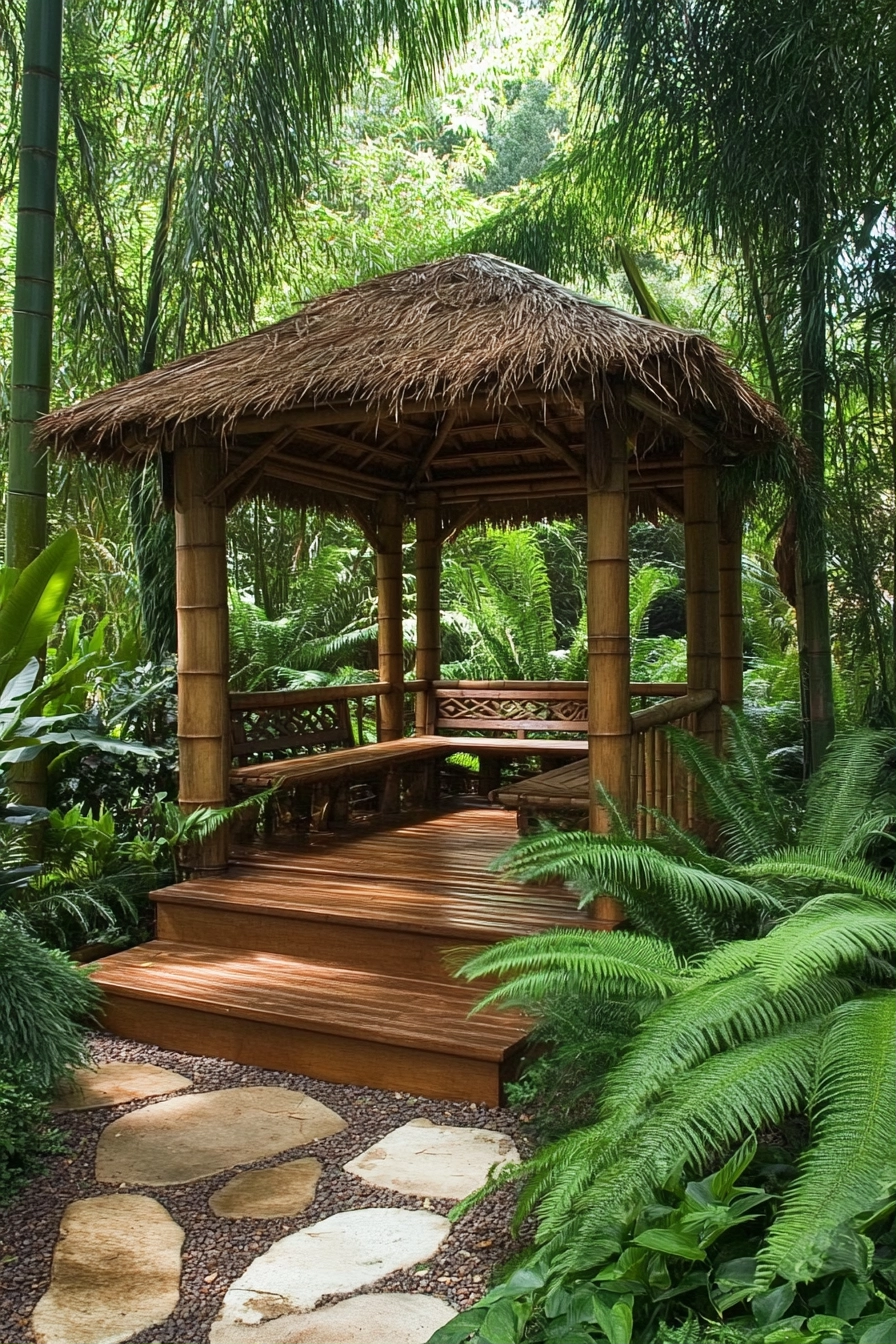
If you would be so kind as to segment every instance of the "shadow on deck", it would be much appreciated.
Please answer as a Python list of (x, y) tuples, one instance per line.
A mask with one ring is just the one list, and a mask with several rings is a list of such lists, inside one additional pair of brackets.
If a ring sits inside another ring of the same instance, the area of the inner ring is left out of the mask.
[(575, 897), (560, 885), (522, 886), (489, 872), (489, 864), (510, 846), (516, 834), (513, 816), (499, 809), (465, 808), (417, 817), (389, 829), (315, 836), (304, 840), (267, 842), (236, 850), (226, 876), (196, 879), (156, 892), (157, 940), (97, 962), (93, 977), (106, 993), (105, 1026), (121, 1035), (174, 1049), (305, 1074), (325, 1080), (401, 1090), (430, 1097), (500, 1104), (502, 1083), (512, 1075), (529, 1025), (519, 1014), (490, 1012), (468, 1017), (483, 988), (453, 981), (444, 953), (557, 927), (599, 927), (577, 908)]

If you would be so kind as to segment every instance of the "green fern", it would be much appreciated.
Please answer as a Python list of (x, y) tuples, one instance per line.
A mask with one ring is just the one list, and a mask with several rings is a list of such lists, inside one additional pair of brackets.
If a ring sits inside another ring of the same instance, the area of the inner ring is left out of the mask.
[(494, 988), (478, 1003), (476, 1011), (495, 1004), (527, 1005), (547, 997), (579, 993), (602, 998), (662, 999), (676, 987), (681, 967), (668, 945), (661, 940), (615, 932), (594, 932), (586, 930), (557, 930), (542, 934), (526, 936), (494, 945), (465, 962), (461, 972), (466, 978), (513, 975), (513, 979)]
[(890, 730), (861, 729), (835, 738), (820, 769), (813, 777), (799, 839), (801, 844), (820, 848), (854, 852), (853, 833), (866, 823), (869, 812), (880, 813), (885, 811), (880, 805), (893, 789), (893, 766), (887, 767), (887, 761), (896, 747), (896, 735)]
[(757, 1287), (767, 1287), (776, 1275), (793, 1282), (809, 1281), (817, 1272), (829, 1242), (829, 1229), (858, 1215), (886, 1195), (896, 1181), (896, 1156), (893, 1141), (893, 1120), (896, 1113), (896, 994), (867, 995), (837, 1007), (830, 1017), (817, 1068), (817, 1084), (812, 1100), (814, 1142), (805, 1156), (799, 1178), (790, 1186), (761, 1256)]
[[(601, 1083), (599, 1120), (547, 1146), (522, 1166), (516, 1225), (535, 1213), (538, 1243), (561, 1271), (586, 1261), (589, 1242), (680, 1170), (704, 1171), (709, 1161), (792, 1113), (808, 1112), (812, 1128), (799, 1179), (793, 1186), (763, 1251), (758, 1288), (781, 1274), (797, 1281), (810, 1277), (842, 1223), (875, 1202), (896, 1171), (896, 1147), (892, 1138), (894, 1025), (893, 955), (896, 950), (896, 885), (890, 869), (867, 861), (868, 816), (886, 816), (893, 763), (886, 735), (865, 735), (839, 748), (811, 796), (806, 822), (799, 828), (786, 812), (761, 817), (766, 768), (741, 733), (732, 766), (706, 760), (699, 744), (688, 757), (723, 825), (728, 856), (711, 856), (674, 828), (644, 844), (620, 828), (610, 837), (545, 830), (519, 841), (499, 865), (519, 881), (567, 880), (585, 899), (605, 891), (624, 901), (631, 924), (664, 937), (663, 916), (679, 925), (664, 959), (658, 939), (623, 932), (551, 934), (491, 948), (466, 965), (465, 975), (502, 975), (487, 1001), (524, 1003), (537, 1012), (568, 992), (598, 1004), (624, 1001), (636, 1027), (628, 1043)], [(822, 825), (822, 819), (843, 795), (841, 765), (853, 796), (846, 815)], [(701, 943), (699, 920), (712, 935)]]

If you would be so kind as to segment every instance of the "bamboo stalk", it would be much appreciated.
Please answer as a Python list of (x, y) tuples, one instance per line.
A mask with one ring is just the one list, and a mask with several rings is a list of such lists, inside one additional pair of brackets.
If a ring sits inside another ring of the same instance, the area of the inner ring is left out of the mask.
[(390, 741), (403, 737), (404, 667), (403, 663), (402, 556), (403, 510), (401, 496), (391, 492), (380, 499), (377, 516), (377, 535), (378, 545), (376, 561), (378, 613), (378, 668), (380, 681), (388, 683), (391, 688), (379, 700), (379, 740)]
[(33, 422), (49, 409), (52, 359), (55, 229), (63, 0), (28, 0), (25, 22), (14, 291), (6, 527), (6, 564), (21, 569), (31, 562), (47, 542), (47, 452), (33, 452), (31, 446)]
[[(696, 444), (688, 440), (684, 446), (684, 512), (688, 693), (709, 689), (720, 690), (720, 623), (719, 534), (716, 468)], [(720, 715), (717, 704), (713, 703), (698, 712), (696, 733), (715, 751), (719, 750)]]
[(631, 718), (632, 730), (637, 733), (645, 732), (649, 729), (686, 718), (692, 713), (706, 710), (717, 701), (717, 694), (714, 690), (708, 689), (667, 700), (632, 713)]
[[(586, 456), (588, 465), (587, 526), (588, 726), (590, 788), (600, 782), (625, 814), (630, 811), (631, 740), (628, 529), (629, 519), (628, 482), (628, 437), (624, 427), (616, 423), (606, 424), (601, 406), (589, 402), (585, 411)], [(592, 797), (589, 820), (590, 830), (601, 833), (610, 830), (611, 820), (605, 808)]]
[[(214, 444), (198, 443), (174, 449), (176, 562), (177, 590), (179, 799), (182, 810), (189, 812), (200, 806), (225, 806), (229, 796), (230, 747), (229, 656), (225, 527), (226, 511), (223, 499), (209, 504), (206, 499), (220, 477), (220, 451)], [(201, 872), (217, 872), (227, 867), (228, 837), (225, 825), (196, 849), (195, 868)]]
[(739, 711), (743, 704), (743, 620), (742, 597), (742, 508), (737, 504), (729, 504), (722, 513), (720, 523), (719, 569), (720, 587), (720, 703)]
[(435, 732), (436, 694), (434, 687), (441, 670), (440, 603), (441, 553), (438, 497), (433, 491), (422, 491), (417, 495), (416, 514), (416, 557), (417, 622), (416, 677), (429, 682), (425, 689), (417, 692), (415, 710), (415, 731), (418, 736)]

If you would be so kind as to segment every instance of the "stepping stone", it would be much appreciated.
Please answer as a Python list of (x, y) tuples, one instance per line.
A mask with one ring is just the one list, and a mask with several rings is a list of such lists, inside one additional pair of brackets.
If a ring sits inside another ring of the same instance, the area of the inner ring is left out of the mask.
[(106, 1063), (96, 1067), (75, 1070), (71, 1078), (58, 1088), (52, 1108), (53, 1112), (68, 1111), (80, 1111), (118, 1105), (130, 1101), (174, 1093), (192, 1087), (191, 1080), (171, 1070), (148, 1064), (122, 1063)]
[(464, 1127), (434, 1125), (428, 1119), (416, 1119), (390, 1133), (368, 1150), (344, 1165), (344, 1170), (359, 1176), (372, 1185), (406, 1194), (448, 1199), (462, 1199), (483, 1185), (491, 1167), (519, 1161), (519, 1155), (509, 1136), (493, 1130)]
[(316, 1158), (302, 1158), (273, 1167), (239, 1173), (210, 1197), (209, 1204), (215, 1215), (224, 1218), (269, 1218), (294, 1216), (306, 1209), (313, 1201), (322, 1166)]
[(69, 1204), (63, 1216), (53, 1260), (50, 1286), (35, 1308), (31, 1323), (38, 1344), (118, 1344), (138, 1332), (166, 1320), (178, 1303), (183, 1230), (156, 1200), (142, 1195), (121, 1194), (85, 1199)]
[(443, 1299), (421, 1294), (363, 1294), (301, 1315), (290, 1314), (257, 1326), (226, 1326), (214, 1338), (217, 1344), (426, 1344), (432, 1334), (457, 1314)]
[(108, 1125), (101, 1135), (96, 1156), (96, 1175), (99, 1182), (145, 1184), (161, 1186), (187, 1183), (300, 1146), (344, 1130), (346, 1122), (329, 1108), (300, 1092), (278, 1087), (247, 1087), (181, 1096), (131, 1112)]
[(278, 1330), (283, 1317), (292, 1313), (309, 1312), (324, 1295), (350, 1293), (370, 1285), (390, 1273), (431, 1258), (450, 1232), (449, 1220), (430, 1212), (391, 1208), (370, 1208), (337, 1214), (274, 1243), (227, 1290), (220, 1315), (211, 1330), (210, 1344), (236, 1344), (253, 1337), (244, 1330), (235, 1334), (234, 1327), (258, 1326), (266, 1321), (278, 1320)]

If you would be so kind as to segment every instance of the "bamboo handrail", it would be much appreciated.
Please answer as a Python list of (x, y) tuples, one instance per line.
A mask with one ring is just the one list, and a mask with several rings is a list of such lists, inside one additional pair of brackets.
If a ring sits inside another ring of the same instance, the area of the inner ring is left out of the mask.
[[(275, 708), (287, 705), (313, 704), (319, 702), (382, 696), (392, 689), (388, 682), (376, 681), (279, 690), (230, 692), (231, 709)], [(465, 690), (473, 692), (516, 691), (532, 694), (551, 692), (567, 695), (571, 692), (587, 693), (587, 681), (440, 680), (431, 682), (426, 678), (407, 679), (403, 684), (405, 692)], [(687, 695), (686, 683), (631, 683), (630, 690), (632, 697), (674, 697), (683, 701)], [(649, 712), (642, 709), (639, 714)]]
[(632, 733), (637, 734), (705, 709), (718, 700), (718, 691), (711, 689), (706, 689), (671, 699), (635, 712), (631, 715)]
[(391, 690), (390, 684), (383, 682), (346, 684), (268, 691), (231, 692), (230, 698), (231, 710), (275, 708), (285, 706), (320, 703), (330, 701), (365, 698), (384, 695)]

